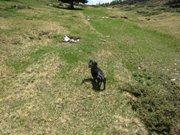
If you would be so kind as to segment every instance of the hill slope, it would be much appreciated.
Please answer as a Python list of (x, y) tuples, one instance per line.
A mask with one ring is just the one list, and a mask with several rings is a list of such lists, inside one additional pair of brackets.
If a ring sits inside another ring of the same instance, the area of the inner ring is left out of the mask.
[[(136, 90), (146, 86), (154, 92), (159, 91), (159, 95), (163, 95), (167, 94), (168, 87), (163, 82), (172, 83), (166, 78), (174, 79), (173, 84), (179, 88), (179, 41), (179, 33), (169, 32), (169, 34), (165, 34), (167, 30), (171, 29), (163, 26), (155, 31), (156, 28), (152, 22), (148, 22), (145, 17), (129, 12), (122, 11), (118, 9), (90, 8), (89, 7), (84, 10), (76, 10), (74, 11), (56, 8), (47, 5), (48, 2), (36, 1), (14, 1), (2, 1), (0, 4), (0, 66), (0, 116), (1, 122), (0, 129), (0, 133), (5, 134), (125, 134), (129, 135), (140, 134), (148, 134), (147, 125), (139, 119), (138, 113), (132, 110), (132, 103), (140, 100), (124, 90), (131, 90), (128, 86)], [(91, 83), (85, 83), (81, 85), (81, 80), (91, 77), (87, 64), (90, 59), (95, 59), (104, 71), (107, 77), (107, 89), (104, 91), (97, 91), (92, 89)], [(63, 40), (64, 35), (81, 36), (80, 42), (76, 43), (64, 43)], [(174, 16), (175, 20), (179, 20), (179, 15), (173, 14), (169, 14), (169, 16)], [(162, 82), (156, 81), (160, 74)], [(122, 19), (122, 16), (128, 16), (129, 19)], [(144, 76), (149, 76), (153, 79), (148, 79)], [(179, 122), (174, 121), (174, 125)], [(179, 25), (173, 27), (179, 28)]]

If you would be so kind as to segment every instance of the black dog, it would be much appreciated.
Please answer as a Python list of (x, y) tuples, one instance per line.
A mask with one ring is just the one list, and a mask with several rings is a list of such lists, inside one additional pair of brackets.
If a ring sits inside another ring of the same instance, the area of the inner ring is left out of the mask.
[(97, 62), (96, 62), (92, 60), (90, 60), (88, 66), (89, 64), (89, 68), (91, 68), (91, 72), (93, 79), (97, 84), (98, 85), (98, 89), (100, 89), (103, 82), (104, 88), (103, 86), (104, 91), (106, 87), (106, 79), (103, 72), (100, 68), (98, 68)]

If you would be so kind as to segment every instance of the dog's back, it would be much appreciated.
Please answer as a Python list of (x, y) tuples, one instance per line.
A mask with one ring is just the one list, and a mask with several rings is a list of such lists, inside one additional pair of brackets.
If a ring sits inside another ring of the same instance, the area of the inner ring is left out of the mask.
[(91, 68), (91, 73), (93, 77), (93, 78), (97, 78), (98, 80), (103, 81), (105, 78), (104, 74), (102, 70), (100, 68), (96, 67), (97, 68)]

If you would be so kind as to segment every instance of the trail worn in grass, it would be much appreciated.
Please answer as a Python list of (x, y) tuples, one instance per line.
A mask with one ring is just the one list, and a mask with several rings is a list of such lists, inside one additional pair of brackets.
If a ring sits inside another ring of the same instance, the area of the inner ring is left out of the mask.
[[(28, 1), (21, 2), (3, 1), (0, 4), (0, 107), (0, 134), (104, 134), (145, 135), (149, 133), (173, 134), (179, 127), (178, 115), (179, 93), (179, 41), (178, 34), (174, 34), (174, 32), (164, 33), (164, 26), (160, 21), (159, 25), (163, 27), (155, 30), (155, 24), (143, 24), (137, 19), (143, 17), (131, 11), (122, 11), (118, 9), (94, 8), (88, 7), (83, 10), (77, 10), (73, 11), (47, 6), (47, 1)], [(87, 64), (90, 59), (96, 60), (101, 68), (105, 73), (107, 78), (107, 89), (104, 91), (94, 91), (90, 82), (81, 85), (82, 80), (91, 77)], [(63, 42), (63, 35), (80, 36), (80, 42), (71, 44)], [(13, 4), (29, 6), (32, 8), (26, 9), (14, 9)], [(128, 19), (121, 18), (121, 16), (128, 16)], [(180, 27), (176, 24), (173, 29)], [(175, 16), (177, 21), (180, 16)], [(176, 98), (172, 93), (175, 92)], [(109, 16), (117, 16), (114, 18)]]

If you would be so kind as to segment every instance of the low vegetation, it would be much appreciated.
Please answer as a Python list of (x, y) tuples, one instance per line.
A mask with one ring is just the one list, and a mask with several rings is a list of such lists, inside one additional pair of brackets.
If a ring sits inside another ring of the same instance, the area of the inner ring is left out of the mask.
[[(129, 10), (138, 11), (140, 13), (145, 13), (145, 16), (147, 12), (148, 13), (147, 15), (152, 15), (159, 14), (163, 12), (180, 12), (180, 2), (177, 0), (123, 0), (125, 1), (119, 0), (113, 0), (113, 1), (109, 3), (105, 3), (99, 4), (99, 6), (103, 6), (108, 7), (106, 6), (118, 7), (125, 10)], [(140, 10), (142, 11), (139, 11)], [(149, 13), (150, 11), (150, 14)]]
[[(179, 76), (180, 70), (180, 39), (179, 26), (180, 18), (179, 13), (159, 10), (155, 13), (154, 7), (145, 8), (140, 5), (128, 7), (87, 7), (83, 10), (69, 10), (50, 6), (57, 1), (37, 0), (16, 1), (10, 0), (2, 0), (0, 3), (0, 107), (0, 134), (114, 134), (137, 135), (160, 134), (169, 135), (179, 134), (180, 124), (180, 80)], [(96, 60), (99, 66), (105, 73), (107, 79), (105, 91), (94, 91), (91, 83), (80, 84), (83, 80), (92, 76), (88, 67), (88, 63), (90, 59)], [(67, 43), (62, 41), (65, 35), (81, 37), (78, 43)]]

